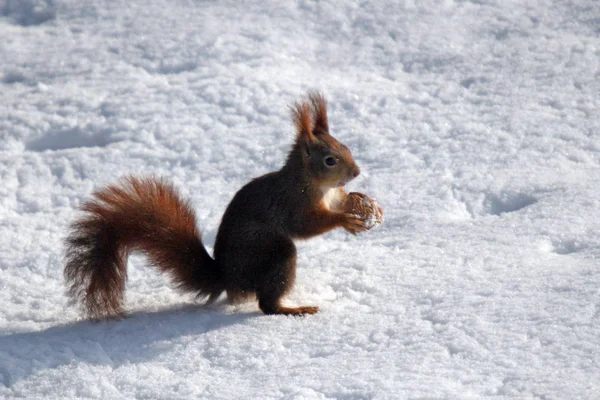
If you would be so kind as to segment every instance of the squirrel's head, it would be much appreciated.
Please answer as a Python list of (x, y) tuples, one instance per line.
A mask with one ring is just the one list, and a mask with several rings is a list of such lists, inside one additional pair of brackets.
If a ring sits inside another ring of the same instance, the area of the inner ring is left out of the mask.
[(348, 147), (338, 141), (329, 134), (327, 115), (327, 106), (323, 95), (317, 92), (309, 92), (307, 96), (292, 107), (292, 114), (297, 130), (297, 137), (292, 153), (296, 153), (301, 159), (305, 170), (313, 181), (320, 186), (330, 188), (343, 186), (359, 175), (360, 169), (356, 164)]

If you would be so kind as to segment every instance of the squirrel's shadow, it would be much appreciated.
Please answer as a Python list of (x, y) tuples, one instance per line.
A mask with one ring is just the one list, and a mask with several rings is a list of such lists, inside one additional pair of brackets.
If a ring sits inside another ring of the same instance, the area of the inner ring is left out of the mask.
[(191, 335), (200, 335), (232, 325), (242, 323), (246, 320), (258, 316), (259, 312), (234, 314), (225, 314), (223, 305), (215, 305), (208, 308), (188, 304), (155, 312), (134, 312), (124, 319), (95, 322), (84, 320), (49, 328), (44, 331), (16, 333), (0, 337), (0, 383), (8, 387), (42, 370), (58, 368), (62, 366), (82, 363), (98, 365), (108, 365), (115, 369), (126, 363), (136, 363), (153, 359), (169, 349), (171, 339)]

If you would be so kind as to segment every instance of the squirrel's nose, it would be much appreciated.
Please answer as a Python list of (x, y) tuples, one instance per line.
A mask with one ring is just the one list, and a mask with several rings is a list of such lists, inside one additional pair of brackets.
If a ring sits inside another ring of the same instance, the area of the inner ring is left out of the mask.
[(353, 179), (354, 178), (355, 178), (360, 174), (360, 170), (358, 166), (355, 166), (355, 167), (352, 172)]

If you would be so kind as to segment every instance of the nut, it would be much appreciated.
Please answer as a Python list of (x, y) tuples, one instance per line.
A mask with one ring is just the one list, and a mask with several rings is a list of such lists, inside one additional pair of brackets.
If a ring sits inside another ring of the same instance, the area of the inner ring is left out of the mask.
[(376, 200), (358, 192), (352, 192), (348, 194), (343, 206), (344, 212), (354, 214), (364, 221), (365, 225), (368, 229), (381, 225), (384, 219), (384, 214), (383, 210)]

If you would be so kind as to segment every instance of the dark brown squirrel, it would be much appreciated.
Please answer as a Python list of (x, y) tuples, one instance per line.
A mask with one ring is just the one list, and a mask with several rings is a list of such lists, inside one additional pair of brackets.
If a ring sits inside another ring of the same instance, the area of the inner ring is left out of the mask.
[(66, 265), (64, 271), (69, 296), (83, 304), (87, 316), (93, 319), (124, 317), (124, 296), (127, 258), (132, 251), (139, 251), (146, 255), (150, 264), (170, 274), (175, 285), (181, 292), (190, 292), (210, 303), (214, 301), (225, 291), (230, 302), (238, 302), (254, 296), (264, 314), (304, 315), (318, 312), (317, 306), (284, 307), (280, 300), (293, 286), (295, 280), (297, 253), (294, 240), (309, 238), (340, 227), (353, 234), (370, 229), (362, 216), (343, 211), (343, 204), (348, 195), (342, 187), (361, 173), (349, 149), (329, 134), (326, 103), (321, 93), (311, 92), (292, 107), (292, 116), (296, 126), (297, 136), (284, 166), (279, 170), (254, 179), (239, 190), (226, 209), (216, 237), (213, 260), (204, 247), (193, 210), (188, 201), (183, 200), (171, 184), (156, 178), (127, 177), (118, 183), (96, 191), (91, 199), (82, 204), (83, 215), (71, 225), (70, 233), (66, 240)]

